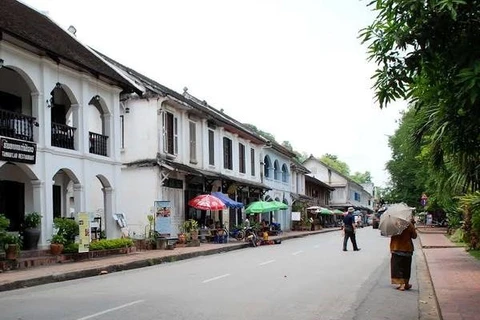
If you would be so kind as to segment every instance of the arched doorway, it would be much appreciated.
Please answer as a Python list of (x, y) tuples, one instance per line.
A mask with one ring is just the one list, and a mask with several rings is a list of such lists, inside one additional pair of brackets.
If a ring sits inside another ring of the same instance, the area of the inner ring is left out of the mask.
[(76, 213), (80, 212), (81, 204), (80, 205), (81, 197), (79, 191), (81, 189), (79, 180), (71, 170), (66, 168), (62, 168), (55, 173), (52, 179), (53, 180), (52, 193), (52, 208), (53, 218), (57, 218), (61, 217), (68, 218), (74, 218)]
[(10, 221), (10, 225), (8, 229), (11, 231), (20, 231), (25, 217), (25, 212), (41, 212), (40, 195), (40, 190), (37, 186), (39, 181), (34, 173), (25, 165), (6, 162), (0, 168), (0, 213), (4, 214)]

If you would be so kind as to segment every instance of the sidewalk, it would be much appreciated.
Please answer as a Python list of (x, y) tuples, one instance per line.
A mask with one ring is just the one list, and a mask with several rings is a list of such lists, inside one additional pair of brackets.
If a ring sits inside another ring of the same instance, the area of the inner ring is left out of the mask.
[[(139, 251), (124, 255), (120, 255), (77, 262), (62, 263), (41, 267), (9, 271), (0, 274), (0, 292), (39, 285), (82, 278), (96, 276), (107, 273), (145, 267), (168, 262), (178, 261), (195, 257), (221, 253), (244, 248), (250, 245), (245, 242), (238, 242), (234, 240), (226, 244), (203, 243), (198, 247), (188, 247), (176, 248), (173, 250), (157, 250)], [(285, 232), (278, 236), (270, 237), (271, 240), (280, 239), (284, 240), (308, 236), (309, 235), (340, 230), (338, 228), (330, 228), (316, 231), (295, 231)]]
[[(464, 247), (459, 247), (453, 243), (445, 236), (446, 230), (440, 233), (437, 228), (426, 228), (419, 227), (418, 230), (419, 237), (423, 252), (433, 285), (434, 294), (438, 303), (439, 309), (439, 313), (436, 319), (451, 320), (480, 320), (480, 262), (471, 256), (466, 252)], [(424, 314), (424, 319), (435, 319), (435, 316)], [(420, 304), (429, 303), (420, 297)], [(434, 314), (434, 310), (430, 309)]]

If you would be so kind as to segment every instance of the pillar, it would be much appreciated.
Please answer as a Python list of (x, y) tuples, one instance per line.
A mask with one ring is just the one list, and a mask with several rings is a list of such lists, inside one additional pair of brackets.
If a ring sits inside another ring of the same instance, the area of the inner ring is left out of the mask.
[(102, 190), (104, 194), (104, 202), (105, 224), (105, 230), (107, 238), (110, 239), (120, 238), (121, 234), (120, 229), (113, 218), (113, 188), (109, 187), (104, 187)]

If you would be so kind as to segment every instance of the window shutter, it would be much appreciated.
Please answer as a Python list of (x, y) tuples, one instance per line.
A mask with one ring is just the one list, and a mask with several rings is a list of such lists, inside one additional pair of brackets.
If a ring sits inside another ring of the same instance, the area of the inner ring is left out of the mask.
[(209, 130), (209, 165), (215, 165), (215, 154), (214, 137), (214, 132), (215, 131)]
[(177, 155), (178, 153), (178, 118), (176, 117), (174, 117), (174, 150), (174, 154)]
[(167, 128), (167, 114), (166, 112), (162, 112), (162, 125), (163, 151), (166, 153), (168, 153), (168, 147)]
[(196, 124), (195, 122), (191, 122), (189, 123), (190, 131), (190, 160), (192, 161), (196, 161), (197, 157), (196, 156)]

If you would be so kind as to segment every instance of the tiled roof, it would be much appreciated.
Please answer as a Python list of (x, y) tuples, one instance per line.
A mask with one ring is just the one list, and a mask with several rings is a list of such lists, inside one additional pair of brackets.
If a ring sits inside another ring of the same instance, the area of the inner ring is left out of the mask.
[(36, 49), (36, 54), (47, 56), (55, 61), (76, 67), (80, 70), (89, 72), (95, 75), (100, 75), (118, 85), (124, 89), (131, 91), (135, 90), (134, 86), (89, 49), (45, 15), (18, 1), (14, 0), (1, 0), (0, 5), (0, 40), (9, 42), (11, 38), (17, 39), (15, 43), (18, 45), (24, 43)]
[(321, 186), (332, 191), (336, 189), (335, 188), (320, 180), (312, 176), (307, 174), (306, 176), (305, 174), (305, 181), (308, 181)]
[(138, 84), (143, 86), (148, 90), (154, 93), (162, 95), (167, 95), (184, 103), (214, 119), (224, 127), (233, 130), (237, 130), (240, 135), (247, 135), (251, 141), (261, 144), (265, 143), (265, 139), (252, 132), (241, 123), (229, 116), (223, 113), (204, 102), (187, 93), (181, 94), (155, 81), (124, 65), (97, 51), (94, 51), (97, 53), (108, 62), (120, 69), (129, 77), (133, 79)]

